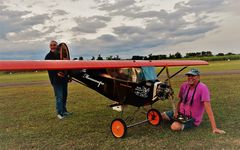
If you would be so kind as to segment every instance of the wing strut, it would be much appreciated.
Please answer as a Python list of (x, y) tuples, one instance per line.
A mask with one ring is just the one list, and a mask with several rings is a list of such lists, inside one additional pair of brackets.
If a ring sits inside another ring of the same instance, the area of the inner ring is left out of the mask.
[(157, 75), (158, 78), (159, 76), (162, 72), (163, 72), (166, 67), (167, 66), (164, 66)]
[(81, 84), (82, 85), (86, 86), (86, 87), (88, 86), (84, 83), (80, 81), (75, 78), (72, 77), (72, 80), (76, 82)]
[(169, 95), (169, 99), (172, 105), (173, 111), (174, 113), (176, 109), (176, 108), (174, 100), (174, 92), (171, 85), (170, 78), (171, 80), (169, 72), (168, 67), (166, 67), (166, 71), (167, 77), (166, 82), (167, 80), (171, 91)]
[(188, 67), (189, 66), (186, 66), (184, 67), (175, 73), (165, 80), (166, 81), (167, 81), (175, 76)]

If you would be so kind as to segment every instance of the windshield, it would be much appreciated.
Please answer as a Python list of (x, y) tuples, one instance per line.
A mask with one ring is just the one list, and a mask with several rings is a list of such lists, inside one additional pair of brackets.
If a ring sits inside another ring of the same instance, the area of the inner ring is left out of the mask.
[(157, 78), (156, 74), (155, 67), (140, 67), (142, 68), (145, 80), (156, 80)]

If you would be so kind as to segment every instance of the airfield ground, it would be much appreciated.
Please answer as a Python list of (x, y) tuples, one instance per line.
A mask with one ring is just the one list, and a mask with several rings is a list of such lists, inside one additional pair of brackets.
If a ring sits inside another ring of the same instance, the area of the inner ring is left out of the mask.
[[(145, 124), (129, 129), (126, 138), (122, 139), (115, 139), (110, 132), (110, 123), (116, 117), (120, 116), (120, 114), (112, 111), (107, 106), (113, 102), (93, 91), (77, 83), (69, 84), (69, 100), (68, 104), (69, 110), (73, 112), (73, 115), (68, 117), (63, 120), (57, 120), (55, 113), (55, 102), (53, 92), (48, 80), (47, 72), (30, 73), (0, 74), (0, 149), (186, 149), (240, 149), (240, 79), (240, 61), (224, 61), (220, 62), (210, 62), (210, 66), (198, 66), (203, 74), (201, 77), (202, 82), (207, 84), (211, 92), (212, 105), (218, 127), (225, 130), (227, 133), (223, 135), (218, 135), (212, 134), (210, 124), (206, 115), (201, 126), (195, 129), (184, 132), (172, 132), (169, 128), (169, 123), (163, 123), (162, 126), (155, 127), (148, 124)], [(163, 111), (171, 109), (170, 101), (161, 101), (152, 106), (158, 110)], [(176, 94), (178, 91), (179, 85), (186, 79), (182, 74), (171, 80)], [(136, 120), (145, 119), (146, 115), (137, 115)], [(129, 106), (128, 111), (129, 114), (133, 112), (135, 108)], [(175, 71), (179, 68), (171, 68), (171, 72)]]

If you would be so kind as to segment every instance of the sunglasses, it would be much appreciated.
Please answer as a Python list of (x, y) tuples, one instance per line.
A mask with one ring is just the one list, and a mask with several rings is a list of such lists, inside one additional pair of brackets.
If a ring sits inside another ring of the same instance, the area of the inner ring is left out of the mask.
[(50, 44), (50, 46), (58, 46), (55, 44)]

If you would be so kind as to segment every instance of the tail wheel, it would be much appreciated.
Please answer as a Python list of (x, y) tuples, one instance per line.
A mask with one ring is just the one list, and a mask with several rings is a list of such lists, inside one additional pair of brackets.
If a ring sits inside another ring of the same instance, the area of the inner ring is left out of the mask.
[(127, 129), (126, 123), (121, 119), (117, 118), (118, 119), (114, 119), (111, 124), (111, 131), (114, 137), (117, 138), (122, 138), (126, 135)]
[(161, 123), (162, 119), (162, 117), (159, 111), (155, 109), (150, 109), (147, 113), (147, 118), (150, 124), (154, 125), (155, 126), (159, 125)]

